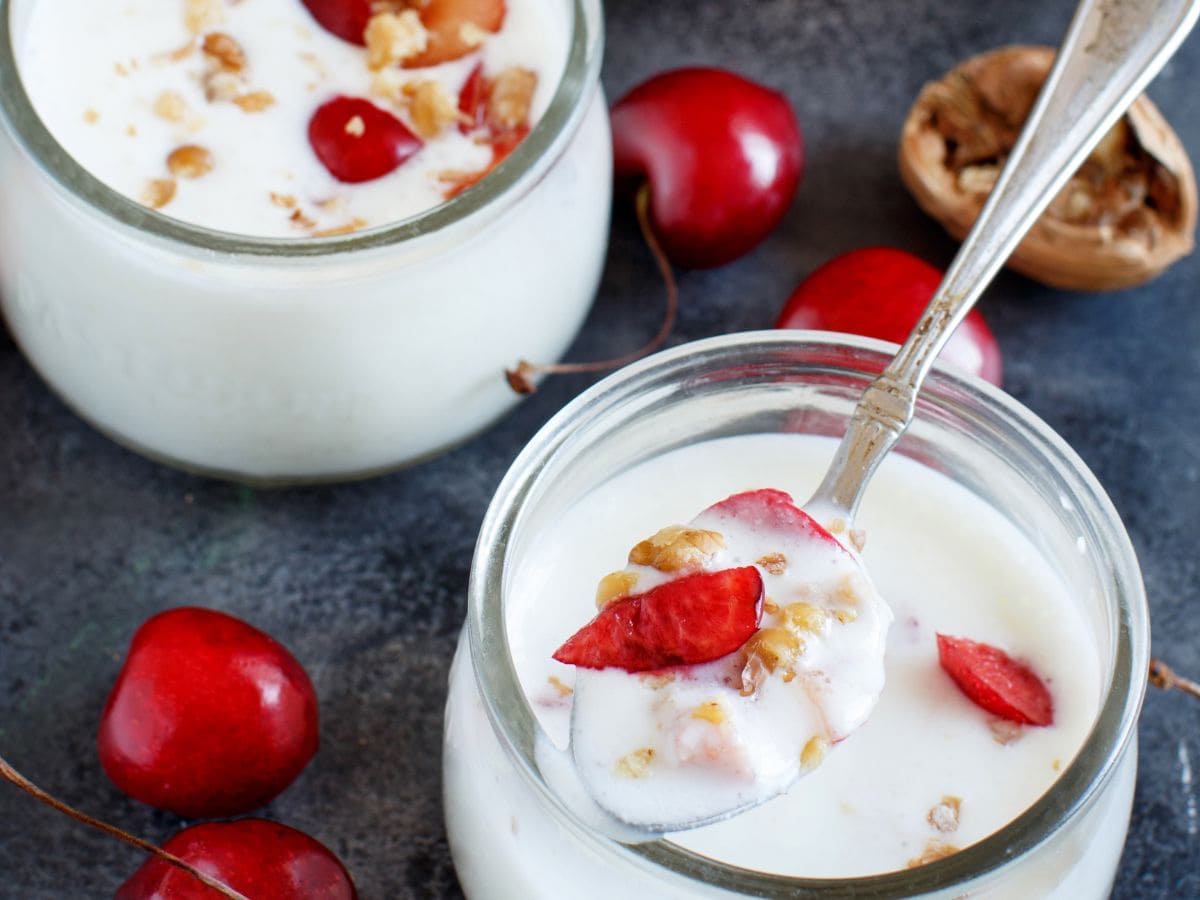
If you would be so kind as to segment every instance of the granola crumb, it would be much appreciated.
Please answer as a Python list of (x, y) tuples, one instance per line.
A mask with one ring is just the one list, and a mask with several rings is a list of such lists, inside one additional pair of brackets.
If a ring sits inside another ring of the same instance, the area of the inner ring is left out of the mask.
[(203, 79), (206, 99), (211, 102), (230, 101), (241, 94), (243, 89), (243, 82), (239, 74), (216, 68), (206, 73)]
[(212, 32), (204, 36), (202, 50), (206, 58), (225, 72), (240, 73), (246, 68), (247, 60), (244, 50), (234, 38), (224, 32)]
[(552, 675), (548, 677), (548, 683), (562, 696), (569, 696), (573, 693), (573, 689), (556, 676)]
[(848, 533), (848, 539), (855, 550), (861, 553), (864, 550), (866, 541), (866, 532), (862, 529), (850, 529)]
[(656, 755), (654, 748), (647, 747), (634, 751), (619, 759), (615, 765), (615, 770), (618, 775), (631, 778), (640, 778), (645, 776)]
[(361, 137), (365, 132), (366, 128), (365, 123), (361, 116), (355, 115), (350, 118), (345, 124), (344, 129), (345, 133), (355, 137)]
[(959, 848), (935, 838), (931, 838), (926, 844), (921, 856), (908, 860), (907, 867), (911, 869), (948, 857), (958, 852)]
[(828, 526), (828, 531), (835, 535), (843, 533), (846, 529), (847, 525), (846, 521), (842, 518), (838, 517), (831, 520)]
[(827, 739), (817, 736), (812, 736), (805, 744), (800, 755), (800, 762), (803, 769), (810, 770), (820, 765), (827, 753), (830, 745)]
[(421, 22), (419, 13), (414, 9), (406, 9), (398, 14), (390, 11), (379, 12), (371, 17), (364, 32), (364, 40), (367, 48), (369, 69), (376, 70), (397, 63), (424, 51), (428, 45), (429, 35)]
[(727, 716), (724, 708), (720, 701), (716, 700), (710, 700), (702, 703), (693, 710), (691, 714), (691, 718), (703, 720), (715, 725), (719, 725), (726, 721)]
[(403, 89), (403, 93), (409, 100), (409, 113), (415, 129), (421, 137), (432, 138), (440, 134), (443, 129), (459, 120), (459, 112), (456, 99), (449, 96), (437, 81), (425, 80), (415, 83), (406, 84)]
[(602, 609), (610, 603), (629, 594), (636, 585), (639, 578), (638, 573), (623, 571), (615, 571), (603, 577), (598, 584), (595, 601), (597, 608)]
[(1056, 758), (1052, 762), (1052, 770), (1058, 773), (1061, 769), (1061, 760)]
[(994, 739), (998, 744), (1005, 745), (1011, 744), (1021, 738), (1024, 732), (1021, 724), (1002, 719), (995, 719), (988, 723)]
[(185, 44), (172, 50), (156, 54), (152, 59), (156, 62), (163, 62), (172, 63), (179, 62), (191, 56), (196, 48), (196, 41), (190, 40)]
[(100, 117), (99, 113), (95, 109), (89, 108), (83, 112), (83, 119), (86, 124), (94, 124), (99, 121)]
[(528, 123), (534, 93), (537, 85), (537, 75), (533, 71), (519, 67), (511, 67), (504, 70), (494, 79), (488, 96), (487, 115), (489, 122), (502, 129), (516, 129)]
[(197, 35), (224, 21), (224, 14), (220, 0), (185, 0), (184, 7), (184, 18), (185, 26), (191, 34)]
[(297, 200), (293, 195), (287, 194), (281, 194), (273, 191), (269, 193), (270, 200), (273, 204), (287, 209), (294, 209), (297, 205)]
[(782, 575), (786, 572), (788, 563), (785, 555), (779, 552), (775, 552), (763, 556), (756, 561), (761, 566), (771, 575)]
[(114, 71), (118, 76), (125, 77), (130, 74), (130, 70), (126, 67), (124, 63), (117, 61), (119, 62), (114, 63)]
[(134, 124), (131, 123), (126, 126), (125, 130), (125, 134), (129, 137), (134, 138), (138, 136), (138, 130)]
[(272, 106), (276, 102), (274, 97), (270, 92), (263, 90), (258, 90), (233, 97), (232, 102), (245, 112), (250, 114), (261, 112)]
[(839, 609), (833, 612), (834, 618), (841, 624), (850, 624), (857, 620), (858, 616), (857, 610), (849, 609)]
[(147, 181), (142, 192), (141, 201), (144, 205), (152, 209), (160, 209), (167, 205), (174, 197), (177, 185), (175, 180), (171, 178), (161, 178)]
[(342, 235), (349, 234), (362, 229), (367, 225), (366, 220), (359, 218), (355, 218), (351, 222), (325, 229), (314, 231), (312, 236), (316, 238), (337, 236)]
[(840, 582), (835, 592), (836, 599), (849, 606), (857, 606), (860, 602), (862, 597), (869, 592), (862, 576), (856, 572), (846, 575)]
[(676, 680), (676, 676), (672, 673), (651, 673), (649, 674), (642, 674), (639, 676), (642, 682), (652, 689), (657, 690), (661, 689), (672, 683)]
[(779, 605), (770, 597), (765, 597), (763, 601), (763, 611), (764, 613), (773, 615), (778, 613), (780, 609)]
[(309, 229), (315, 228), (317, 223), (312, 219), (303, 213), (303, 211), (297, 208), (292, 213), (289, 219), (293, 224), (300, 228)]
[(164, 120), (176, 123), (182, 122), (188, 115), (188, 104), (182, 95), (174, 91), (163, 91), (156, 99), (153, 106), (154, 113)]
[(207, 174), (213, 167), (213, 156), (205, 147), (193, 144), (179, 146), (167, 156), (167, 167), (172, 174), (178, 177), (193, 179)]
[(947, 795), (942, 798), (940, 802), (929, 810), (927, 817), (929, 824), (938, 831), (944, 833), (950, 833), (956, 831), (959, 825), (961, 805), (962, 801), (960, 797)]

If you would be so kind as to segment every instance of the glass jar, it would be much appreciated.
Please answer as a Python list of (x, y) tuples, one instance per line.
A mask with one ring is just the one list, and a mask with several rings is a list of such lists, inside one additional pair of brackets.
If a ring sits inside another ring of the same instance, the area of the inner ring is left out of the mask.
[(502, 481), (482, 527), (472, 572), (468, 616), (451, 675), (444, 750), (444, 789), (448, 832), (461, 883), (472, 898), (759, 896), (763, 897), (1051, 897), (1075, 900), (1107, 898), (1127, 831), (1136, 771), (1136, 722), (1145, 689), (1149, 649), (1148, 613), (1137, 560), (1116, 512), (1085, 465), (1048, 427), (1008, 396), (977, 379), (935, 370), (923, 390), (913, 425), (895, 451), (963, 486), (996, 510), (1033, 542), (1075, 597), (1098, 651), (1103, 676), (1096, 720), (1077, 755), (1042, 798), (993, 835), (944, 859), (905, 871), (843, 879), (791, 878), (727, 866), (663, 840), (633, 845), (620, 844), (589, 827), (549, 788), (538, 762), (539, 725), (517, 679), (506, 622), (514, 571), (569, 508), (612, 476), (672, 449), (719, 437), (787, 431), (840, 436), (857, 397), (895, 351), (882, 342), (811, 332), (776, 331), (725, 336), (684, 346), (643, 361), (609, 377), (568, 405), (537, 434)]
[(581, 325), (598, 285), (607, 241), (611, 198), (611, 149), (605, 102), (597, 82), (602, 53), (601, 0), (561, 0), (571, 42), (563, 77), (544, 116), (509, 158), (480, 184), (439, 207), (399, 222), (349, 235), (300, 239), (261, 239), (213, 231), (158, 214), (116, 193), (86, 172), (58, 145), (37, 116), (20, 82), (15, 49), (33, 0), (0, 1), (0, 299), (12, 336), (49, 385), (84, 418), (127, 447), (183, 468), (259, 482), (325, 480), (370, 474), (439, 453), (484, 428), (517, 401), (502, 372), (520, 359), (553, 360), (563, 352)]

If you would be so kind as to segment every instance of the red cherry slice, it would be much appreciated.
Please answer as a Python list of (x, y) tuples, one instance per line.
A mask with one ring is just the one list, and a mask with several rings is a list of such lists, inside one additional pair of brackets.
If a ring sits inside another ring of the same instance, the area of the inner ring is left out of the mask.
[(323, 28), (346, 41), (364, 46), (364, 32), (373, 13), (371, 0), (302, 0), (304, 5)]
[(483, 67), (482, 63), (475, 65), (459, 92), (458, 110), (466, 117), (459, 123), (459, 129), (462, 134), (467, 134), (475, 129), (484, 127), (486, 123), (486, 109), (490, 86), (483, 73)]
[[(336, 856), (320, 842), (293, 828), (261, 819), (244, 819), (235, 821), (199, 824), (179, 832), (164, 845), (165, 849), (245, 896), (259, 900), (353, 900), (357, 896), (351, 877)], [(208, 900), (219, 895), (190, 874), (158, 858), (152, 858), (142, 865), (116, 892), (115, 900)]]
[(403, 68), (417, 68), (430, 66), (458, 59), (478, 49), (478, 44), (469, 39), (471, 28), (494, 34), (501, 29), (506, 15), (505, 0), (428, 0), (420, 10), (421, 21), (428, 33), (428, 45), (424, 52), (406, 59), (402, 62)]
[(377, 179), (395, 170), (423, 147), (423, 142), (397, 118), (364, 99), (338, 96), (319, 107), (311, 118), (308, 129), (309, 141), (316, 155), (334, 177), (343, 182), (356, 183)]
[[(804, 328), (861, 335), (903, 344), (943, 278), (940, 271), (919, 258), (900, 250), (887, 247), (872, 247), (854, 250), (830, 260), (807, 277), (790, 296), (776, 324), (777, 328)], [(941, 352), (942, 360), (1000, 386), (1003, 365), (998, 344), (979, 310), (971, 311)]]
[(1011, 658), (1004, 651), (984, 643), (937, 634), (939, 664), (969, 699), (984, 710), (1007, 720), (1022, 724), (1045, 726), (1053, 724), (1053, 703), (1050, 693), (1038, 676), (1027, 666)]
[(761, 614), (762, 580), (757, 568), (752, 566), (687, 575), (640, 594), (628, 596), (608, 604), (594, 619), (564, 643), (554, 654), (554, 659), (567, 664), (594, 669), (617, 667), (632, 673), (674, 666), (706, 663), (738, 650), (756, 631)]
[(722, 265), (750, 251), (774, 229), (789, 208), (801, 176), (803, 145), (800, 128), (786, 97), (733, 73), (716, 68), (687, 68), (660, 73), (633, 89), (614, 105), (611, 112), (615, 173), (624, 182), (649, 182), (651, 197), (650, 209), (654, 230), (669, 258), (678, 265), (700, 269)]
[(708, 512), (713, 512), (737, 519), (755, 531), (774, 530), (827, 542), (844, 551), (842, 544), (828, 531), (794, 503), (793, 498), (786, 492), (775, 489), (760, 489), (730, 496), (709, 508)]

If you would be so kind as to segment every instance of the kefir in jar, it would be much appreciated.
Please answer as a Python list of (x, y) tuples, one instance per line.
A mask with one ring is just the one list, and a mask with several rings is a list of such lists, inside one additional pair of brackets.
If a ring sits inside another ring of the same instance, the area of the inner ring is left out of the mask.
[(609, 219), (611, 164), (605, 105), (598, 88), (602, 20), (598, 0), (525, 0), (375, 4), (292, 0), (100, 0), (0, 0), (0, 79), (3, 83), (0, 176), (9, 187), (0, 198), (0, 299), (16, 341), (54, 389), (85, 417), (124, 443), (179, 465), (251, 480), (312, 480), (364, 474), (420, 459), (482, 430), (514, 401), (502, 373), (520, 357), (554, 358), (564, 350), (582, 321), (598, 283)]
[[(567, 772), (575, 669), (550, 659), (556, 648), (595, 614), (596, 582), (622, 565), (636, 541), (738, 492), (770, 486), (804, 499), (822, 479), (853, 401), (888, 356), (871, 342), (775, 334), (733, 336), (671, 351), (607, 380), (552, 420), (512, 468), (485, 522), (473, 575), (470, 616), (452, 673), (445, 748), (447, 824), (461, 881), (472, 898), (577, 896), (963, 896), (1097, 898), (1108, 896), (1127, 826), (1137, 757), (1132, 735), (1144, 685), (1148, 640), (1144, 598), (1135, 559), (1114, 511), (1080, 461), (1033, 416), (990, 387), (939, 373), (930, 381), (911, 432), (874, 477), (855, 526), (866, 570), (895, 615), (887, 637), (884, 688), (866, 723), (837, 743), (783, 795), (716, 824), (640, 843), (596, 815)], [(938, 664), (938, 633), (969, 638), (1002, 648), (1037, 673), (1053, 700), (1053, 723), (1016, 726), (974, 705)], [(614, 711), (600, 735), (576, 728), (574, 739), (620, 744), (621, 716)], [(653, 764), (614, 770), (649, 792), (657, 774)], [(682, 669), (676, 682), (660, 678), (653, 689), (668, 694), (689, 677)], [(681, 803), (690, 802), (687, 779), (673, 772)], [(638, 711), (630, 708), (626, 730), (638, 734)], [(605, 679), (638, 678), (605, 668)]]

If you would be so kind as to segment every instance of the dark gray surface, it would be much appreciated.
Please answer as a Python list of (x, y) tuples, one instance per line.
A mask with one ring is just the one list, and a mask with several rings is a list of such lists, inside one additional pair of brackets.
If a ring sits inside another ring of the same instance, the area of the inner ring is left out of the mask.
[[(271, 632), (293, 649), (314, 678), (322, 703), (322, 751), (301, 777), (266, 813), (323, 839), (346, 861), (366, 898), (459, 897), (440, 817), (439, 745), (446, 672), (460, 622), (473, 538), (491, 493), (512, 457), (544, 420), (589, 382), (582, 378), (556, 379), (493, 431), (437, 461), (368, 483), (263, 493), (176, 473), (136, 457), (89, 430), (50, 395), (5, 336), (0, 338), (0, 727), (0, 751), (43, 786), (142, 835), (165, 840), (181, 822), (124, 798), (101, 773), (93, 745), (98, 716), (132, 630), (149, 613), (173, 604), (198, 603), (232, 611)], [(944, 265), (955, 248), (915, 207), (898, 181), (893, 160), (899, 124), (922, 82), (966, 56), (1008, 42), (1058, 42), (1071, 4), (1041, 0), (942, 3), (917, 0), (703, 2), (612, 0), (605, 81), (611, 98), (665, 66), (702, 63), (730, 66), (787, 92), (798, 111), (809, 144), (805, 179), (793, 212), (765, 247), (721, 271), (682, 274), (683, 309), (673, 342), (770, 325), (794, 283), (826, 258), (865, 243), (892, 243)], [(1006, 353), (1007, 389), (1061, 432), (1095, 471), (1124, 517), (1143, 564), (1152, 608), (1155, 651), (1181, 670), (1200, 675), (1200, 629), (1192, 596), (1198, 583), (1200, 376), (1199, 258), (1192, 257), (1146, 288), (1098, 297), (1055, 292), (1013, 275), (1002, 276), (982, 305)], [(1200, 765), (1200, 706), (1176, 694), (1149, 697), (1141, 726), (1141, 765), (1132, 827), (1115, 895), (1122, 898), (1200, 897), (1200, 841), (1191, 768)], [(139, 856), (0, 785), (0, 896), (16, 898), (104, 897), (139, 864)], [(617, 214), (608, 266), (597, 306), (571, 355), (586, 358), (623, 351), (654, 331), (662, 290), (629, 215)], [(1193, 38), (1151, 90), (1195, 158), (1200, 152), (1200, 38)]]

